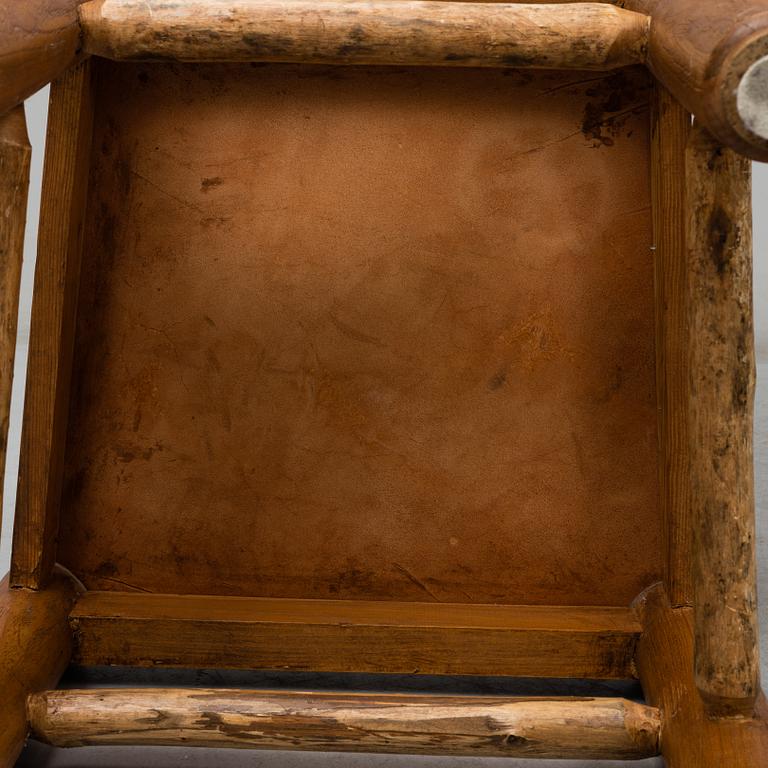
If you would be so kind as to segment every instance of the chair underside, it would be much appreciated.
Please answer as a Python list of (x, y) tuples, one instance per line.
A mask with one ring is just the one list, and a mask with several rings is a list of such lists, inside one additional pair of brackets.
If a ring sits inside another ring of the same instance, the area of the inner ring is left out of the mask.
[[(713, 38), (721, 16), (705, 2), (685, 56), (666, 43), (681, 3), (567, 4), (252, 2), (95, 0), (51, 19), (44, 34), (61, 40), (62, 74), (52, 87), (11, 575), (0, 590), (0, 766), (11, 766), (28, 734), (54, 745), (165, 744), (344, 751), (631, 760), (662, 754), (670, 768), (759, 765), (768, 758), (766, 707), (758, 679), (751, 428), (754, 381), (748, 160), (768, 152), (754, 109), (758, 75), (745, 71), (768, 51), (760, 1), (739, 0), (749, 33)], [(69, 663), (91, 666), (640, 680), (646, 702), (611, 696), (534, 697), (183, 688), (55, 689)], [(0, 204), (11, 224), (2, 231), (2, 355), (12, 362), (29, 160), (23, 113), (16, 109), (0, 125)], [(0, 408), (9, 406), (10, 369), (1, 368)]]

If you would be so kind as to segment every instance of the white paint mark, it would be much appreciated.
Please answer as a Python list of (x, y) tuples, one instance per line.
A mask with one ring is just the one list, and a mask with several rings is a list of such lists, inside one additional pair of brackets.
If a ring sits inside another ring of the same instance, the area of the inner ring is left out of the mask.
[(751, 132), (764, 139), (768, 140), (768, 56), (764, 56), (750, 66), (740, 81), (737, 91), (737, 110), (744, 124)]

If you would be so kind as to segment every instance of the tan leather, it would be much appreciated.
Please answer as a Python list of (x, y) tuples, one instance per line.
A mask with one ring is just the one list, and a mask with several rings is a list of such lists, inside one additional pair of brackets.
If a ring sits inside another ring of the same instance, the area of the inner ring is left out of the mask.
[(650, 219), (647, 74), (637, 68), (614, 74), (244, 66), (99, 65), (96, 114), (59, 556), (90, 588), (251, 595), (549, 604), (625, 604), (661, 574), (660, 516), (657, 508), (652, 243)]

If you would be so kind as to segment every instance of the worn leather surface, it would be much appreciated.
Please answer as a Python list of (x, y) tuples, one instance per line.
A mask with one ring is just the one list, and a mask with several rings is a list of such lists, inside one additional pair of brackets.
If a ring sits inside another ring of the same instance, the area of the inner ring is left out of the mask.
[(343, 67), (127, 65), (100, 62), (59, 556), (90, 588), (245, 595), (550, 604), (626, 604), (661, 572), (656, 453), (647, 76), (639, 68), (611, 74)]

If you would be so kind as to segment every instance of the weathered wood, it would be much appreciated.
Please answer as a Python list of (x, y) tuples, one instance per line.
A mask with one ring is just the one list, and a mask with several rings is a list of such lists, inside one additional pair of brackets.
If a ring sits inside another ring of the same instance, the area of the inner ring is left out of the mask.
[(637, 12), (649, 14), (652, 18), (648, 48), (648, 64), (651, 70), (672, 92), (720, 141), (756, 160), (768, 161), (768, 76), (768, 0), (721, 0), (706, 2), (695, 0), (623, 0), (622, 6)]
[(80, 47), (80, 31), (77, 14), (77, 6), (84, 0), (0, 0), (0, 116), (62, 73), (76, 61)]
[(44, 591), (39, 592), (23, 589), (10, 589), (7, 577), (0, 584), (0, 768), (10, 768), (14, 765), (29, 731), (25, 704), (27, 695), (54, 686), (70, 659), (72, 640), (71, 632), (67, 624), (67, 616), (76, 595), (75, 583), (68, 575), (57, 573)]
[(34, 588), (42, 587), (51, 573), (54, 562), (61, 488), (62, 457), (67, 411), (82, 233), (82, 217), (87, 179), (87, 158), (92, 134), (92, 107), (90, 99), (90, 67), (87, 61), (71, 69), (52, 86), (43, 184), (27, 381), (11, 571), (12, 585)]
[(663, 86), (658, 84), (653, 101), (651, 155), (652, 198), (654, 230), (654, 257), (656, 300), (656, 364), (658, 415), (660, 503), (664, 521), (667, 588), (673, 605), (689, 604), (692, 600), (689, 450), (689, 412), (687, 274), (685, 187), (685, 150), (691, 122), (690, 115)]
[[(18, 308), (30, 166), (31, 150), (27, 134), (24, 107), (20, 106), (0, 119), (0, 477), (5, 465), (15, 352)], [(0, 504), (2, 500), (2, 492), (0, 488)]]
[(35, 737), (59, 747), (121, 744), (168, 745), (452, 755), (574, 758), (642, 758), (658, 754), (659, 717), (655, 708), (626, 700), (610, 698), (555, 698), (464, 697), (411, 694), (341, 694), (201, 689), (106, 689), (50, 691), (29, 697), (29, 718)]
[(648, 18), (600, 3), (551, 6), (516, 4), (479, 4), (385, 0), (362, 2), (339, 0), (213, 0), (209, 2), (190, 0), (93, 0), (80, 9), (86, 52), (114, 59), (237, 61), (267, 61), (370, 64), (421, 64), (451, 66), (480, 66), (609, 69), (643, 61)]
[(263, 668), (324, 671), (389, 672), (436, 674), (488, 674), (556, 677), (631, 678), (632, 658), (639, 628), (627, 610), (607, 608), (554, 608), (359, 601), (298, 600), (161, 595), (110, 592), (86, 593), (70, 615), (77, 640), (75, 655), (77, 663), (183, 667)]
[(660, 584), (642, 596), (637, 604), (638, 616), (644, 628), (638, 647), (636, 662), (646, 701), (660, 708), (662, 721), (661, 749), (667, 768), (753, 768), (768, 764), (768, 706), (762, 693), (758, 698), (755, 718), (710, 718), (698, 691), (694, 677), (694, 610), (688, 607), (672, 608)]
[(697, 686), (714, 711), (750, 713), (759, 688), (758, 671), (753, 462), (752, 441), (755, 368), (753, 342), (751, 253), (750, 162), (720, 145), (702, 128), (693, 126), (686, 157), (689, 318), (690, 442), (691, 501), (694, 520), (693, 569), (696, 643), (695, 664)]

